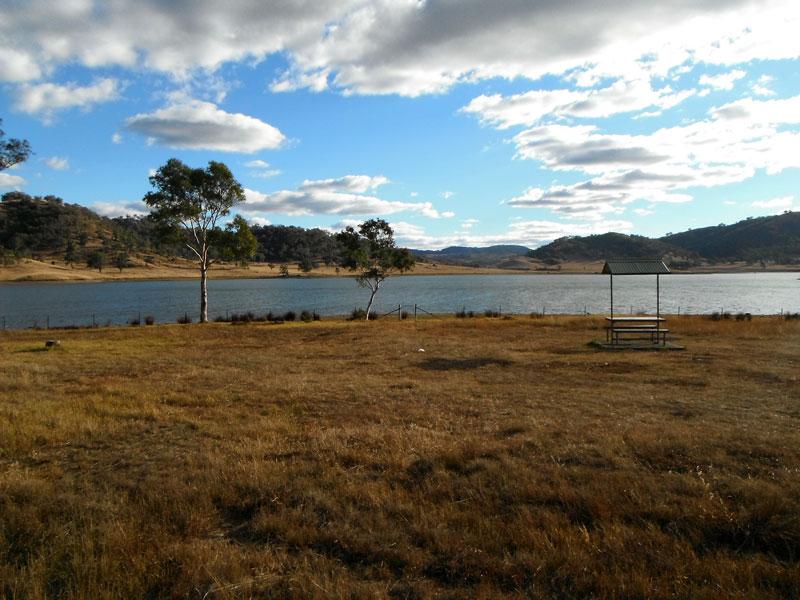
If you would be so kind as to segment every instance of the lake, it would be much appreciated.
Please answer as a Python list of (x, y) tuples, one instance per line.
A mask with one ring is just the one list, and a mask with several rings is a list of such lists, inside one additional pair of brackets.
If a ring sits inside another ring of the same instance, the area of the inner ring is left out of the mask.
[[(414, 304), (432, 313), (452, 313), (463, 308), (479, 312), (490, 309), (519, 314), (535, 312), (574, 314), (586, 312), (598, 314), (608, 312), (609, 282), (606, 275), (536, 275), (396, 276), (386, 281), (376, 300), (377, 312), (385, 313), (401, 305), (412, 313)], [(49, 326), (123, 324), (134, 318), (152, 315), (158, 323), (173, 322), (185, 313), (197, 321), (199, 300), (199, 282), (194, 280), (76, 283), (18, 283), (0, 284), (0, 315), (7, 328), (42, 327), (49, 321)], [(661, 311), (667, 313), (749, 312), (753, 314), (776, 314), (782, 311), (800, 312), (800, 273), (737, 273), (733, 274), (674, 274), (661, 277)], [(360, 287), (350, 278), (276, 278), (268, 279), (209, 280), (209, 317), (247, 311), (256, 313), (313, 310), (322, 315), (342, 315), (367, 304), (368, 290)], [(655, 276), (617, 276), (614, 282), (615, 305), (618, 312), (655, 312)]]

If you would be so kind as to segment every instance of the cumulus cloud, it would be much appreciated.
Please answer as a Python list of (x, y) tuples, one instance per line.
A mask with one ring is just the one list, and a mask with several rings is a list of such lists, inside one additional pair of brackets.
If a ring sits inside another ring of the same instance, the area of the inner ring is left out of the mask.
[(15, 189), (20, 187), (25, 184), (25, 179), (19, 176), (8, 174), (10, 173), (0, 172), (0, 189), (14, 188)]
[(345, 215), (388, 215), (403, 212), (412, 212), (431, 218), (446, 218), (454, 215), (450, 213), (437, 211), (430, 202), (405, 202), (382, 199), (375, 195), (375, 190), (389, 181), (384, 176), (348, 175), (340, 178), (316, 180), (306, 180), (295, 190), (282, 190), (266, 194), (250, 189), (245, 190), (247, 201), (241, 209), (249, 214), (258, 213), (278, 213), (295, 216), (326, 214)]
[(246, 167), (257, 169), (265, 169), (270, 167), (270, 164), (266, 161), (259, 159), (255, 159), (257, 160), (252, 160), (245, 163)]
[(37, 114), (43, 116), (46, 120), (51, 119), (56, 112), (63, 110), (74, 108), (88, 109), (96, 104), (116, 100), (119, 96), (122, 86), (116, 79), (105, 78), (96, 81), (91, 85), (82, 86), (75, 83), (57, 84), (53, 83), (23, 84), (16, 90), (15, 109), (30, 114)]
[(462, 108), (462, 112), (475, 114), (485, 124), (490, 124), (502, 129), (523, 125), (533, 125), (548, 117), (602, 118), (621, 113), (639, 111), (651, 107), (657, 107), (655, 114), (679, 104), (696, 92), (690, 89), (677, 92), (667, 86), (655, 90), (648, 79), (627, 80), (621, 79), (606, 87), (589, 90), (572, 90), (566, 89), (538, 90), (507, 96), (497, 94), (478, 96)]
[(481, 247), (502, 244), (511, 244), (535, 247), (548, 243), (558, 238), (573, 235), (588, 235), (604, 233), (611, 231), (620, 232), (630, 232), (633, 228), (632, 223), (622, 220), (609, 220), (590, 223), (580, 223), (539, 220), (522, 220), (511, 223), (505, 232), (496, 234), (474, 235), (466, 231), (448, 235), (429, 235), (419, 226), (403, 222), (392, 223), (399, 244), (416, 249), (439, 249), (449, 246), (476, 246)]
[(778, 213), (789, 210), (800, 208), (795, 206), (795, 197), (791, 195), (778, 197), (765, 200), (759, 200), (752, 202), (752, 206), (761, 209), (766, 209), (772, 212)]
[(157, 0), (140, 0), (136, 2), (103, 2), (96, 0), (54, 3), (48, 0), (4, 3), (0, 35), (0, 76), (9, 81), (33, 80), (63, 64), (81, 64), (91, 68), (117, 66), (155, 70), (182, 80), (192, 73), (208, 73), (231, 61), (258, 61), (273, 53), (308, 44), (324, 34), (326, 25), (345, 13), (354, 1), (343, 0), (321, 3), (311, 0), (302, 0), (266, 5), (260, 0), (234, 0), (222, 3), (211, 0), (197, 0), (188, 11), (185, 5)]
[(122, 141), (122, 135), (117, 132), (113, 134), (111, 139), (114, 144), (120, 144)]
[(52, 156), (44, 159), (45, 164), (52, 169), (56, 170), (65, 171), (69, 169), (69, 161), (67, 157)]
[(768, 75), (763, 75), (758, 78), (758, 80), (751, 85), (751, 92), (757, 96), (766, 97), (774, 96), (777, 94), (769, 86), (774, 80), (774, 78)]
[(149, 215), (149, 208), (141, 201), (121, 201), (119, 202), (95, 202), (90, 208), (99, 215), (111, 218), (125, 216), (131, 216), (135, 217)]
[(579, 86), (593, 86), (604, 77), (626, 77), (644, 67), (652, 74), (663, 75), (688, 61), (719, 65), (737, 64), (754, 59), (794, 58), (800, 53), (794, 33), (799, 17), (791, 0), (776, 0), (767, 4), (756, 0), (718, 0), (709, 4), (671, 0), (655, 3), (613, 1), (600, 3), (584, 0), (572, 2), (511, 2), (489, 5), (481, 0), (454, 2), (404, 2), (371, 1), (346, 14), (314, 41), (294, 48), (294, 72), (312, 73), (331, 68), (333, 85), (355, 93), (376, 94), (396, 93), (408, 96), (442, 92), (456, 83), (497, 77), (537, 79), (547, 74), (569, 73)]
[(616, 0), (600, 3), (591, 0), (530, 2), (519, 0), (489, 4), (482, 0), (451, 2), (421, 2), (417, 0), (333, 0), (321, 3), (310, 0), (265, 4), (259, 0), (239, 0), (224, 3), (200, 0), (188, 12), (183, 4), (148, 0), (102, 4), (99, 0), (53, 3), (47, 0), (32, 0), (4, 5), (0, 34), (0, 77), (7, 81), (34, 80), (64, 64), (81, 64), (91, 68), (117, 66), (155, 70), (180, 79), (196, 74), (213, 72), (228, 61), (258, 61), (279, 51), (289, 58), (290, 68), (271, 84), (274, 91), (286, 91), (303, 87), (318, 91), (332, 85), (348, 93), (417, 95), (442, 92), (457, 83), (499, 77), (536, 79), (547, 74), (567, 74), (580, 86), (593, 85), (604, 77), (625, 77), (642, 68), (661, 76), (688, 62), (724, 66), (741, 64), (752, 60), (795, 58), (800, 52), (796, 39), (799, 17), (794, 0), (740, 0), (636, 2)]
[(253, 177), (266, 179), (274, 177), (282, 173), (279, 169), (270, 168), (270, 164), (266, 161), (259, 159), (246, 162), (244, 166), (254, 169), (249, 173)]
[(711, 109), (709, 119), (657, 130), (649, 134), (628, 135), (603, 133), (597, 126), (548, 124), (524, 130), (513, 137), (519, 158), (537, 161), (550, 170), (581, 173), (591, 176), (590, 180), (568, 185), (554, 185), (547, 189), (533, 188), (506, 202), (511, 206), (521, 208), (540, 208), (574, 218), (601, 219), (606, 215), (622, 212), (625, 204), (638, 200), (653, 202), (685, 202), (692, 199), (686, 190), (695, 187), (711, 187), (744, 181), (762, 169), (770, 175), (792, 167), (800, 167), (800, 156), (792, 150), (800, 141), (800, 132), (786, 126), (800, 124), (800, 95), (791, 98), (770, 100), (743, 99)]
[(266, 149), (280, 148), (286, 137), (276, 128), (256, 118), (239, 113), (229, 113), (219, 108), (215, 104), (196, 100), (186, 100), (149, 113), (135, 115), (125, 120), (125, 128), (145, 136), (156, 143), (179, 149), (199, 149), (232, 152), (251, 153)]
[(746, 73), (745, 71), (738, 69), (726, 73), (722, 73), (714, 76), (710, 76), (705, 74), (700, 77), (699, 82), (700, 86), (706, 86), (718, 90), (723, 90), (728, 91), (732, 90), (736, 81), (745, 77)]

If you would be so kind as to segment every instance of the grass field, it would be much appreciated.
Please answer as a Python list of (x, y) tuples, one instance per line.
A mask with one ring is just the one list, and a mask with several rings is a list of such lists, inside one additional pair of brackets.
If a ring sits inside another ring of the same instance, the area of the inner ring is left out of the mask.
[[(0, 590), (5, 598), (530, 598), (792, 598), (800, 591), (800, 322), (758, 317), (748, 322), (669, 318), (686, 352), (599, 352), (586, 343), (603, 337), (600, 318), (518, 317), (511, 319), (451, 319), (234, 326), (219, 324), (0, 334)], [(45, 339), (60, 338), (61, 348), (43, 352)]]

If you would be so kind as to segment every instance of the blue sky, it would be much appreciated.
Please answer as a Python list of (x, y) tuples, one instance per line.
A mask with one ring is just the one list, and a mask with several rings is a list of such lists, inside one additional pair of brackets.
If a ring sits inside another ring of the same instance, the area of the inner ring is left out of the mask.
[(29, 139), (35, 153), (26, 163), (0, 173), (0, 192), (17, 188), (36, 195), (54, 194), (107, 215), (142, 214), (149, 172), (175, 156), (196, 167), (215, 159), (227, 163), (247, 190), (247, 202), (237, 210), (251, 221), (337, 228), (378, 215), (391, 221), (402, 244), (420, 248), (511, 243), (538, 246), (560, 236), (618, 231), (654, 235), (800, 208), (800, 35), (800, 7), (796, 2), (739, 0), (638, 2), (476, 1), (340, 0), (323, 3), (300, 0), (271, 6), (263, 2), (101, 2), (74, 0), (57, 3), (5, 1), (0, 26), (0, 113), (7, 136)]

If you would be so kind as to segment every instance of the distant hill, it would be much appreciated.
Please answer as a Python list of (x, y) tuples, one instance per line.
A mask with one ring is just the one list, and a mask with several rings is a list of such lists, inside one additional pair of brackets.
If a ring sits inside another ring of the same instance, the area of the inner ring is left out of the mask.
[(125, 218), (112, 219), (100, 216), (89, 209), (80, 205), (66, 203), (60, 198), (53, 196), (35, 197), (19, 192), (10, 192), (3, 195), (0, 204), (0, 256), (5, 261), (16, 258), (57, 258), (70, 262), (83, 262), (91, 252), (101, 252), (108, 256), (125, 255), (136, 252), (154, 252), (163, 251), (155, 239), (153, 224), (143, 219)]
[(731, 225), (721, 225), (691, 230), (666, 236), (660, 239), (669, 244), (689, 250), (707, 259), (716, 261), (725, 260), (770, 261), (789, 264), (800, 262), (800, 212), (789, 212), (779, 215), (747, 219)]
[(757, 262), (761, 261), (785, 264), (800, 264), (800, 212), (788, 212), (780, 215), (747, 219), (736, 224), (701, 228), (657, 238), (611, 232), (597, 235), (563, 237), (532, 251), (524, 246), (500, 245), (481, 248), (451, 247), (436, 251), (412, 250), (413, 253), (424, 260), (479, 267), (493, 267), (515, 269), (540, 269), (542, 264), (553, 265), (563, 262), (594, 262), (612, 258), (644, 258), (661, 257), (675, 267), (680, 268), (731, 261)]
[(641, 236), (612, 233), (582, 237), (570, 237), (562, 238), (530, 252), (529, 256), (541, 260), (583, 260), (590, 261), (611, 258), (641, 258), (662, 257), (675, 266), (683, 267), (715, 263), (724, 261), (769, 262), (784, 264), (800, 264), (800, 213), (788, 212), (781, 215), (747, 219), (731, 225), (721, 225), (691, 230), (654, 239)]
[(528, 256), (545, 261), (551, 260), (566, 261), (592, 261), (610, 258), (646, 258), (670, 256), (677, 257), (683, 257), (688, 254), (695, 258), (696, 254), (660, 240), (648, 238), (643, 236), (622, 234), (614, 232), (584, 237), (564, 237), (530, 252)]
[[(528, 247), (516, 245), (495, 245), (487, 247), (473, 247), (453, 246), (434, 251), (428, 250), (410, 250), (416, 257), (431, 262), (437, 262), (467, 266), (484, 267), (519, 268), (520, 258), (525, 256), (531, 251)], [(509, 263), (516, 265), (509, 267)]]

